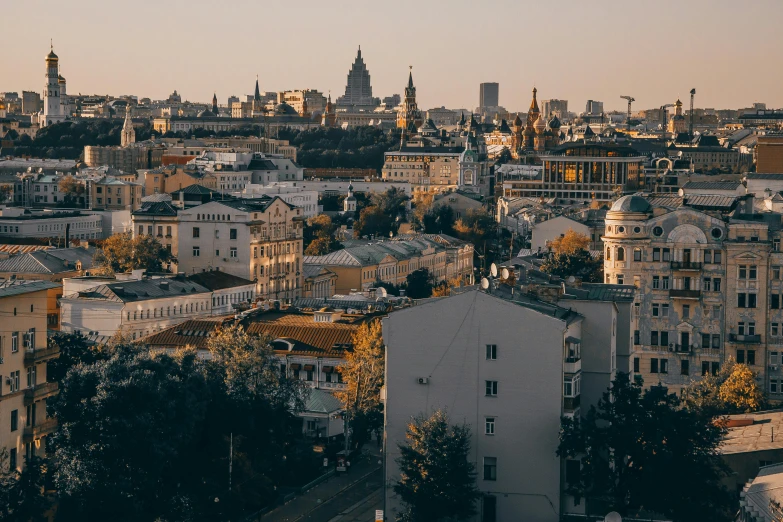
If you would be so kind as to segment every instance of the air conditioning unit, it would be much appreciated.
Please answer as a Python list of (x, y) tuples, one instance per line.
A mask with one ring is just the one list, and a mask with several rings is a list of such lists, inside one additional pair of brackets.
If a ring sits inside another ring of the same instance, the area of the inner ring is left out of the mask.
[(7, 377), (6, 380), (6, 385), (11, 386), (13, 381), (12, 380), (10, 377)]
[(779, 368), (778, 365), (770, 365), (769, 367), (771, 371), (778, 371)]
[(419, 377), (418, 380), (418, 384), (426, 385), (428, 382), (429, 381), (427, 377)]
[(3, 364), (4, 362), (4, 358), (2, 357), (0, 357), (0, 364)]

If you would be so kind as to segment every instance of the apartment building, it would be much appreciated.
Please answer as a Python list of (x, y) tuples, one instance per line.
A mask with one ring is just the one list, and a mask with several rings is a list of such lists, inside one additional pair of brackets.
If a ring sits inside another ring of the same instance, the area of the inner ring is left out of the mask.
[(57, 384), (47, 382), (47, 368), (46, 361), (57, 356), (59, 351), (47, 347), (48, 305), (62, 288), (60, 284), (48, 281), (0, 281), (0, 315), (3, 326), (0, 331), (0, 447), (8, 451), (9, 463), (12, 469), (22, 469), (26, 457), (45, 455), (46, 438), (56, 428), (56, 421), (47, 415), (46, 400), (57, 392)]
[(783, 311), (781, 275), (783, 255), (780, 251), (781, 213), (772, 211), (753, 213), (751, 197), (703, 196), (688, 196), (688, 203), (696, 205), (705, 200), (711, 202), (710, 210), (678, 205), (677, 198), (627, 196), (614, 203), (606, 218), (604, 270), (607, 283), (633, 284), (638, 290), (632, 322), (633, 348), (630, 371), (642, 377), (647, 385), (661, 384), (677, 390), (709, 373), (717, 373), (728, 357), (747, 364), (757, 373), (759, 382), (771, 400), (783, 400), (781, 365), (783, 353)]
[(143, 202), (140, 208), (132, 213), (133, 231), (134, 238), (145, 235), (153, 236), (176, 258), (178, 254), (178, 232), (179, 228), (178, 209), (170, 201), (156, 201), (152, 202)]
[(84, 275), (93, 267), (93, 261), (96, 251), (94, 247), (84, 246), (86, 247), (64, 248), (38, 250), (33, 252), (21, 253), (0, 261), (0, 280), (45, 280), (58, 282), (66, 278)]
[[(601, 285), (580, 289), (563, 288), (559, 285), (529, 286), (526, 281), (513, 288), (502, 283), (485, 292), (472, 287), (453, 289), (451, 297), (436, 299), (394, 313), (383, 319), (383, 335), (387, 350), (385, 402), (385, 503), (388, 517), (396, 515), (402, 507), (391, 486), (399, 479), (398, 444), (404, 443), (406, 427), (412, 417), (445, 408), (453, 423), (467, 423), (472, 432), (470, 459), (478, 472), (477, 485), (482, 495), (475, 520), (520, 520), (559, 521), (562, 514), (585, 514), (585, 504), (563, 493), (568, 481), (580, 466), (579, 461), (561, 461), (556, 455), (561, 416), (579, 416), (598, 400), (615, 374), (619, 352), (628, 353), (627, 338), (618, 325), (622, 322), (621, 309), (629, 312), (634, 289)], [(584, 307), (586, 313), (575, 311), (576, 306)]]
[(426, 147), (404, 146), (398, 151), (384, 153), (384, 165), (382, 169), (382, 179), (386, 181), (401, 182), (406, 182), (411, 185), (414, 192), (429, 191), (440, 192), (453, 190), (459, 187), (460, 157), (463, 151), (462, 147)]
[(433, 276), (436, 283), (457, 277), (468, 282), (473, 272), (473, 246), (458, 239), (442, 235), (401, 236), (395, 239), (378, 241), (369, 243), (365, 240), (348, 240), (343, 243), (347, 248), (321, 256), (305, 256), (304, 262), (308, 265), (326, 268), (337, 275), (336, 294), (347, 294), (354, 290), (365, 290), (374, 286), (379, 281), (390, 284), (399, 285), (406, 282), (408, 274), (425, 267)]
[(303, 248), (303, 211), (287, 203), (278, 197), (252, 199), (229, 199), (205, 203), (179, 212), (178, 251), (179, 270), (188, 274), (212, 270), (218, 270), (257, 282), (256, 293), (260, 298), (283, 300), (287, 302), (301, 296), (303, 278), (302, 274)]
[(97, 210), (136, 210), (141, 207), (142, 187), (139, 183), (121, 180), (114, 177), (106, 176), (97, 181), (89, 184), (91, 208)]

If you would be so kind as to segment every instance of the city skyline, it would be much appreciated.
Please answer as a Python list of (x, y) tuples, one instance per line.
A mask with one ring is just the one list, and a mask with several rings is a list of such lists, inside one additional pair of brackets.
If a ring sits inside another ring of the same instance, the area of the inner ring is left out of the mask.
[[(32, 38), (22, 24), (8, 24), (8, 36), (27, 42), (13, 53), (0, 56), (0, 66), (6, 73), (0, 91), (42, 90), (41, 64), (52, 39), (71, 93), (125, 95), (163, 99), (176, 90), (189, 101), (208, 103), (216, 92), (222, 105), (229, 96), (251, 94), (257, 74), (263, 91), (312, 88), (337, 97), (344, 92), (347, 74), (360, 45), (372, 78), (374, 96), (402, 94), (411, 64), (421, 107), (473, 108), (478, 105), (478, 84), (497, 81), (501, 86), (500, 104), (513, 112), (526, 109), (534, 85), (541, 99), (565, 99), (578, 112), (588, 98), (603, 101), (607, 110), (626, 110), (621, 94), (635, 97), (634, 109), (652, 108), (687, 97), (691, 88), (697, 88), (696, 107), (740, 108), (764, 101), (770, 108), (783, 106), (783, 95), (778, 88), (783, 75), (766, 61), (766, 49), (781, 48), (773, 23), (783, 11), (783, 4), (762, 0), (743, 7), (742, 14), (753, 24), (737, 24), (736, 4), (696, 0), (685, 5), (665, 1), (654, 8), (609, 1), (571, 6), (541, 6), (499, 1), (493, 12), (506, 12), (502, 20), (478, 20), (460, 30), (472, 12), (467, 2), (453, 2), (446, 11), (437, 3), (400, 2), (396, 9), (416, 12), (421, 23), (379, 32), (379, 16), (373, 6), (343, 3), (328, 8), (319, 3), (305, 2), (307, 16), (293, 25), (262, 23), (263, 30), (238, 31), (219, 25), (220, 20), (235, 20), (235, 12), (246, 13), (240, 19), (261, 20), (270, 13), (250, 1), (235, 2), (230, 13), (209, 13), (213, 6), (202, 2), (156, 4), (142, 0), (132, 12), (86, 0), (43, 20)], [(430, 32), (425, 21), (438, 19), (439, 27), (455, 26), (453, 33), (475, 36), (452, 45), (449, 52), (423, 52), (417, 33)], [(170, 22), (152, 38), (144, 38), (142, 30), (130, 45), (110, 45), (119, 25), (130, 31), (157, 18)], [(49, 3), (41, 0), (8, 6), (6, 20), (21, 18), (27, 9), (46, 9)], [(521, 49), (518, 54), (473, 43), (504, 36), (510, 44), (499, 49)], [(325, 41), (325, 27), (331, 35), (341, 27), (350, 28), (348, 36)], [(232, 39), (193, 36), (230, 30)], [(661, 12), (665, 13), (663, 28), (651, 21)], [(519, 37), (530, 43), (529, 48), (512, 45)], [(709, 14), (710, 24), (696, 23), (702, 14)], [(204, 29), (202, 21), (219, 22)], [(521, 27), (506, 22), (520, 18)], [(84, 23), (85, 30), (71, 30)]]

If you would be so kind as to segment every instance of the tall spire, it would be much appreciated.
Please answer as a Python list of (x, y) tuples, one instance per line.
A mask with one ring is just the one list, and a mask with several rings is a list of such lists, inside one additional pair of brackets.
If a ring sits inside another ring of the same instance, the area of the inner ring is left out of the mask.
[(357, 60), (361, 60), (361, 47), (359, 44), (358, 49), (357, 56)]
[(413, 81), (412, 78), (412, 66), (413, 65), (409, 66), (410, 72), (409, 70), (409, 75), (408, 88), (411, 89), (414, 87)]
[(260, 96), (260, 91), (259, 87), (258, 74), (255, 85), (254, 101), (260, 101), (261, 97)]

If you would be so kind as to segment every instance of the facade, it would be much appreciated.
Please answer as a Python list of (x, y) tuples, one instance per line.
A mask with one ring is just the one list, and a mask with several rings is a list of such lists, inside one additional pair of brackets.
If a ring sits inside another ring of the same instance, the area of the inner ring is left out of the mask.
[(603, 102), (592, 100), (587, 100), (585, 110), (585, 115), (594, 116), (601, 115), (604, 113), (604, 109)]
[(105, 238), (103, 222), (103, 217), (96, 214), (88, 214), (77, 211), (66, 211), (60, 212), (54, 211), (32, 212), (16, 211), (19, 209), (5, 209), (0, 216), (0, 234), (7, 237), (20, 238), (60, 238), (64, 241), (68, 232), (71, 239), (100, 239)]
[(407, 275), (418, 269), (427, 268), (437, 282), (458, 278), (463, 281), (470, 282), (473, 271), (473, 249), (472, 245), (444, 235), (424, 235), (420, 236), (400, 236), (393, 240), (376, 241), (368, 244), (366, 240), (345, 241), (346, 248), (323, 256), (305, 256), (304, 261), (307, 266), (317, 266), (326, 268), (337, 275), (336, 294), (349, 294), (353, 291), (364, 290), (375, 287), (378, 281), (395, 285), (399, 285), (407, 281)]
[(382, 171), (382, 179), (395, 182), (406, 182), (413, 186), (413, 190), (417, 192), (441, 192), (458, 189), (459, 185), (459, 161), (463, 150), (457, 147), (426, 147), (404, 146), (398, 151), (384, 153), (384, 165)]
[(124, 181), (110, 176), (106, 176), (99, 180), (89, 184), (90, 198), (91, 208), (95, 210), (137, 210), (141, 207), (142, 187), (139, 183)]
[(587, 142), (583, 143), (567, 143), (542, 156), (543, 168), (541, 174), (504, 183), (504, 197), (520, 197), (553, 198), (567, 202), (611, 201), (615, 194), (633, 192), (639, 189), (644, 158), (635, 150), (628, 146), (611, 143)]
[(0, 359), (2, 363), (2, 377), (0, 399), (0, 447), (8, 452), (8, 463), (11, 469), (22, 469), (25, 457), (44, 456), (46, 449), (46, 437), (56, 429), (56, 420), (47, 416), (46, 399), (57, 393), (57, 383), (47, 383), (47, 360), (58, 356), (57, 348), (47, 348), (48, 308), (47, 303), (61, 291), (61, 285), (47, 281), (0, 281), (0, 313), (4, 318), (4, 326), (0, 332)]
[(278, 197), (273, 198), (237, 199), (210, 202), (183, 210), (179, 212), (178, 253), (179, 270), (188, 274), (213, 270), (219, 270), (257, 283), (256, 294), (263, 299), (277, 299), (289, 302), (301, 296), (302, 280), (302, 237), (303, 221), (302, 210), (290, 205)]
[(137, 210), (132, 213), (133, 231), (134, 238), (145, 235), (153, 236), (176, 258), (178, 254), (179, 234), (178, 208), (167, 201), (159, 201), (157, 202), (146, 202)]
[(549, 119), (554, 116), (556, 116), (563, 121), (568, 115), (568, 100), (550, 99), (548, 100), (542, 100), (541, 105), (541, 110), (544, 116), (544, 118)]
[(89, 167), (96, 167), (107, 166), (128, 173), (134, 173), (140, 169), (147, 169), (161, 167), (163, 160), (164, 148), (148, 142), (135, 143), (135, 133), (132, 126), (126, 131), (124, 129), (122, 139), (133, 140), (128, 146), (117, 147), (113, 146), (85, 146), (84, 151), (85, 164)]
[(499, 84), (495, 82), (486, 82), (480, 84), (479, 103), (479, 107), (483, 108), (486, 107), (495, 107), (499, 106)]
[(783, 135), (766, 135), (764, 136), (759, 136), (756, 151), (756, 173), (783, 173)]
[(62, 122), (67, 119), (67, 115), (64, 110), (65, 80), (60, 78), (59, 71), (59, 59), (52, 49), (45, 59), (46, 67), (46, 71), (45, 75), (46, 81), (43, 91), (43, 110), (39, 113), (33, 115), (33, 123), (38, 123), (41, 128), (54, 124)]
[[(391, 486), (399, 479), (397, 444), (404, 443), (406, 426), (412, 417), (444, 408), (453, 422), (467, 422), (472, 436), (470, 457), (478, 472), (477, 485), (482, 495), (475, 520), (521, 520), (558, 521), (566, 513), (583, 514), (585, 507), (563, 492), (570, 474), (579, 461), (563, 462), (555, 455), (561, 416), (579, 416), (597, 402), (616, 372), (617, 352), (624, 341), (617, 326), (623, 319), (611, 297), (596, 307), (589, 296), (606, 291), (608, 285), (597, 285), (590, 290), (576, 290), (581, 296), (575, 301), (555, 302), (566, 297), (556, 288), (542, 288), (539, 298), (518, 290), (514, 295), (503, 283), (488, 293), (469, 286), (456, 294), (393, 313), (382, 321), (387, 360), (385, 382), (385, 503), (387, 516), (392, 517), (400, 511), (400, 502)], [(575, 306), (584, 307), (590, 314), (574, 311)]]
[(304, 283), (303, 294), (303, 298), (330, 298), (336, 294), (337, 274), (327, 269), (320, 265), (310, 264), (305, 264), (303, 268)]

